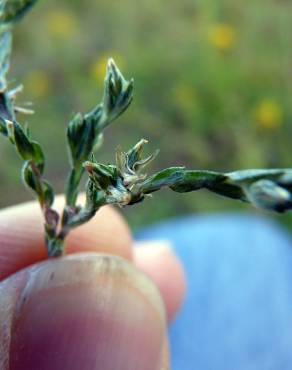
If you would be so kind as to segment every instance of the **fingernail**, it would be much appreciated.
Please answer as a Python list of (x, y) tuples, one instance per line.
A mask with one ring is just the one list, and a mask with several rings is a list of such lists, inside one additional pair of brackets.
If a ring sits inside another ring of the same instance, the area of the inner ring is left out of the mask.
[(10, 347), (10, 370), (36, 369), (49, 370), (93, 370), (97, 369), (108, 370), (159, 370), (161, 365), (161, 357), (165, 327), (164, 308), (158, 291), (148, 278), (123, 259), (117, 257), (88, 255), (83, 256), (78, 255), (48, 262), (32, 270), (27, 284), (17, 304)]

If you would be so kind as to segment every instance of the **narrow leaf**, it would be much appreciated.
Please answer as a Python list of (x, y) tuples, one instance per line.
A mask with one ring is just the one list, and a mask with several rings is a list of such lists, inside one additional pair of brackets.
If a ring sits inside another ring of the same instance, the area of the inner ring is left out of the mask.
[(39, 196), (41, 193), (41, 183), (39, 178), (32, 170), (30, 161), (26, 161), (23, 166), (22, 171), (22, 178), (25, 184)]
[(44, 180), (42, 182), (43, 192), (44, 202), (49, 209), (52, 205), (53, 205), (55, 196), (54, 191), (50, 183)]
[[(42, 174), (44, 170), (45, 160), (44, 154), (40, 144), (35, 141), (31, 141), (31, 144), (33, 148), (33, 155), (32, 159), (37, 166), (40, 171), (41, 175)], [(27, 135), (26, 133), (25, 135)]]
[(168, 186), (173, 186), (179, 181), (182, 179), (182, 174), (184, 170), (184, 167), (172, 167), (163, 170), (153, 175), (147, 179), (139, 185), (139, 191), (140, 191), (145, 194), (148, 194), (159, 190), (163, 187)]
[(24, 16), (27, 11), (35, 4), (37, 0), (0, 0), (0, 25), (2, 22), (2, 24), (14, 22), (18, 20), (23, 16)]
[(180, 192), (188, 192), (198, 190), (203, 188), (207, 188), (210, 190), (217, 184), (221, 184), (226, 179), (225, 175), (215, 172), (210, 171), (190, 170), (183, 170), (180, 177), (176, 178), (174, 184), (170, 186), (173, 191)]
[(0, 33), (0, 91), (5, 91), (7, 87), (6, 78), (9, 69), (12, 39), (11, 32), (9, 31), (5, 31), (7, 32)]
[(248, 200), (256, 206), (260, 208), (277, 211), (278, 212), (283, 212), (287, 210), (292, 209), (292, 199), (291, 194), (289, 191), (270, 180), (264, 180), (266, 179), (257, 181), (249, 186), (245, 188)]
[(15, 143), (18, 151), (21, 157), (25, 160), (33, 160), (35, 155), (35, 148), (26, 135), (22, 127), (15, 121), (13, 123)]
[[(6, 120), (10, 121), (14, 121), (14, 116), (13, 107), (9, 98), (6, 93), (0, 92), (0, 119), (5, 122)], [(5, 125), (6, 127), (6, 122)]]

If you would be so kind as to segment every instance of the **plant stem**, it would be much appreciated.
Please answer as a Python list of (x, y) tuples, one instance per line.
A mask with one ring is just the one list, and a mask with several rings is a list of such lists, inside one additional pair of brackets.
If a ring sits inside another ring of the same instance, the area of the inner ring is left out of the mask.
[(78, 167), (72, 168), (70, 172), (67, 180), (65, 193), (66, 199), (66, 205), (71, 207), (75, 207), (78, 195), (78, 190), (82, 177), (84, 173), (84, 168), (82, 166)]
[(64, 245), (64, 239), (57, 237), (59, 238), (46, 239), (46, 243), (48, 254), (48, 256), (52, 258), (57, 257), (64, 255), (65, 250)]

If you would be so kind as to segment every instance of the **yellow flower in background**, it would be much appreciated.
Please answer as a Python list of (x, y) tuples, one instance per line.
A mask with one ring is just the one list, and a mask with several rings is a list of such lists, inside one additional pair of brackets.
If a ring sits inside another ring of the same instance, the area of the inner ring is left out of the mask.
[(190, 85), (182, 83), (178, 83), (173, 90), (173, 94), (172, 94), (175, 104), (181, 107), (184, 112), (184, 113), (188, 114), (192, 112), (196, 109), (197, 105), (197, 96), (195, 91)]
[(46, 97), (49, 93), (51, 89), (51, 85), (49, 76), (46, 72), (42, 71), (35, 70), (26, 75), (26, 77), (24, 81), (24, 86), (27, 92), (31, 95), (36, 98), (41, 98)]
[(254, 113), (255, 117), (256, 120), (259, 127), (270, 130), (270, 129), (274, 129), (278, 128), (281, 124), (283, 119), (283, 114), (281, 106), (275, 101), (269, 99), (265, 99), (260, 102), (256, 108)]
[(60, 10), (52, 11), (48, 14), (46, 22), (47, 22), (47, 27), (48, 31), (51, 36), (66, 39), (71, 37), (75, 32), (77, 28), (77, 24), (78, 24), (76, 17), (66, 11)]
[(235, 44), (236, 40), (236, 34), (235, 30), (232, 26), (227, 24), (221, 23), (222, 24), (217, 24), (212, 26), (209, 30), (209, 41), (213, 46), (221, 51), (226, 51), (233, 48)]
[(102, 83), (104, 80), (106, 72), (107, 63), (109, 58), (113, 57), (119, 69), (123, 69), (124, 67), (124, 61), (122, 57), (113, 53), (108, 52), (110, 53), (109, 54), (101, 56), (91, 65), (90, 74), (92, 79), (98, 83)]

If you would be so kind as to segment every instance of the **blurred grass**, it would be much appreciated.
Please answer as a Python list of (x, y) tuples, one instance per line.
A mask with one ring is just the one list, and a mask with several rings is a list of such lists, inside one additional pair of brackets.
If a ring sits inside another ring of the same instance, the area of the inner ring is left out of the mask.
[[(24, 118), (30, 123), (32, 134), (43, 144), (48, 160), (47, 173), (58, 191), (62, 191), (68, 168), (64, 135), (66, 124), (75, 111), (89, 111), (100, 99), (106, 58), (113, 55), (127, 77), (135, 77), (135, 101), (129, 111), (106, 132), (105, 143), (98, 157), (101, 161), (113, 161), (115, 148), (120, 143), (125, 149), (143, 137), (150, 140), (149, 151), (158, 147), (162, 150), (152, 170), (172, 165), (185, 165), (189, 167), (222, 170), (262, 167), (291, 167), (290, 142), (292, 135), (292, 72), (292, 3), (286, 0), (223, 1), (207, 0), (176, 0), (166, 3), (161, 0), (111, 2), (104, 0), (53, 0), (49, 2), (41, 1), (27, 18), (17, 27), (11, 75), (11, 86), (23, 82), (26, 91), (19, 99), (23, 101), (33, 101), (36, 115)], [(127, 209), (125, 213), (133, 226), (139, 226), (164, 218), (192, 212), (204, 212), (234, 209), (247, 209), (247, 206), (203, 192), (179, 196), (166, 190), (141, 205)], [(19, 178), (20, 163), (7, 143), (3, 141), (0, 147), (0, 176), (1, 188), (0, 205), (4, 206), (32, 198), (21, 186)], [(292, 226), (292, 216), (286, 215), (281, 218), (282, 222)]]

